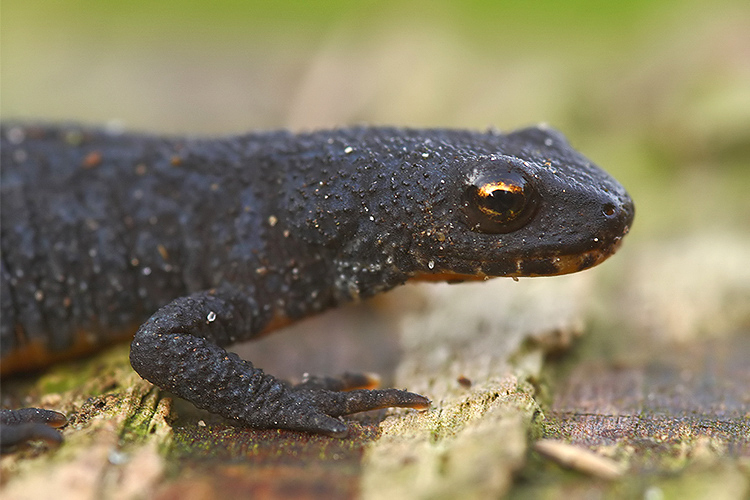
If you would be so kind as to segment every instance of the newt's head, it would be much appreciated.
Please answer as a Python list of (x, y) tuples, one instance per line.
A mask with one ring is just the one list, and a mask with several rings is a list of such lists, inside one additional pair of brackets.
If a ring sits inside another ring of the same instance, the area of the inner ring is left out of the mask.
[[(466, 147), (457, 149), (440, 168), (440, 181), (432, 184), (435, 193), (423, 207), (419, 230), (411, 249), (416, 261), (415, 279), (440, 280), (478, 279), (495, 276), (523, 277), (566, 274), (589, 268), (603, 261), (614, 253), (631, 227), (634, 215), (634, 205), (624, 188), (605, 172), (571, 148), (562, 135), (555, 131), (542, 128), (529, 128), (506, 135), (487, 133), (466, 137)], [(470, 154), (469, 151), (483, 151), (487, 154)]]

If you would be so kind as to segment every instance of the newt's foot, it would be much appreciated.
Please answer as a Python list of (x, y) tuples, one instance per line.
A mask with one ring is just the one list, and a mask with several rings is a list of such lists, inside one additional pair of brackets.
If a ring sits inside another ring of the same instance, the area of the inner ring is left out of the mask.
[(287, 393), (280, 403), (284, 407), (279, 409), (274, 426), (290, 429), (324, 434), (334, 437), (345, 437), (348, 432), (347, 424), (335, 417), (366, 411), (394, 407), (426, 409), (430, 406), (430, 400), (418, 394), (396, 389), (368, 390), (353, 390), (346, 392), (340, 392), (321, 389), (295, 388)]
[(43, 441), (50, 445), (59, 445), (63, 440), (62, 435), (56, 429), (68, 422), (64, 414), (55, 411), (33, 408), (25, 408), (16, 410), (0, 410), (0, 451), (4, 453), (10, 451), (14, 448), (32, 441)]

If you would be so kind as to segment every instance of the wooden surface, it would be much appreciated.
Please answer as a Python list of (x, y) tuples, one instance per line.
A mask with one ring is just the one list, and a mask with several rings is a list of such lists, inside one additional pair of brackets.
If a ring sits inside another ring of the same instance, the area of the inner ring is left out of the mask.
[[(659, 494), (669, 498), (703, 498), (706, 491), (717, 498), (740, 498), (748, 493), (750, 450), (750, 277), (738, 267), (750, 253), (748, 239), (724, 237), (721, 256), (708, 258), (700, 238), (656, 246), (635, 243), (602, 269), (563, 278), (404, 288), (378, 301), (351, 308), (303, 324), (266, 345), (246, 347), (249, 358), (279, 373), (299, 373), (305, 360), (331, 374), (362, 360), (365, 368), (378, 370), (396, 385), (426, 394), (434, 403), (429, 412), (402, 411), (365, 415), (352, 422), (352, 436), (343, 440), (279, 431), (252, 431), (203, 412), (159, 392), (135, 375), (127, 364), (127, 345), (96, 358), (55, 368), (40, 377), (3, 385), (3, 401), (18, 404), (40, 403), (69, 412), (71, 423), (64, 431), (66, 442), (58, 451), (33, 450), (2, 457), (2, 497), (12, 499), (54, 494), (57, 498), (423, 498), (552, 497), (581, 493), (619, 497)], [(701, 265), (706, 272), (686, 275), (681, 271)], [(365, 337), (352, 344), (352, 329)], [(681, 259), (663, 261), (680, 250)]]

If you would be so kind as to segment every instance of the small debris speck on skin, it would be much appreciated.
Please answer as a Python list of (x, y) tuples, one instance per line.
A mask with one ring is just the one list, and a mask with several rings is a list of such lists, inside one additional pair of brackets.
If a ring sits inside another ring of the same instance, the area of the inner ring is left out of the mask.
[(87, 155), (84, 159), (81, 166), (85, 169), (91, 169), (99, 166), (102, 162), (103, 157), (101, 152), (97, 151), (93, 151)]

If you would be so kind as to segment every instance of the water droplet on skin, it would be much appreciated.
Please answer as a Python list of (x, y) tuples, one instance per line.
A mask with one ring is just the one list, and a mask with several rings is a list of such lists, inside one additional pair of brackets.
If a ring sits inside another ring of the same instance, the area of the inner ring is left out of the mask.
[(24, 130), (20, 127), (11, 127), (6, 134), (6, 139), (12, 144), (17, 145), (21, 143), (25, 140), (26, 135)]

